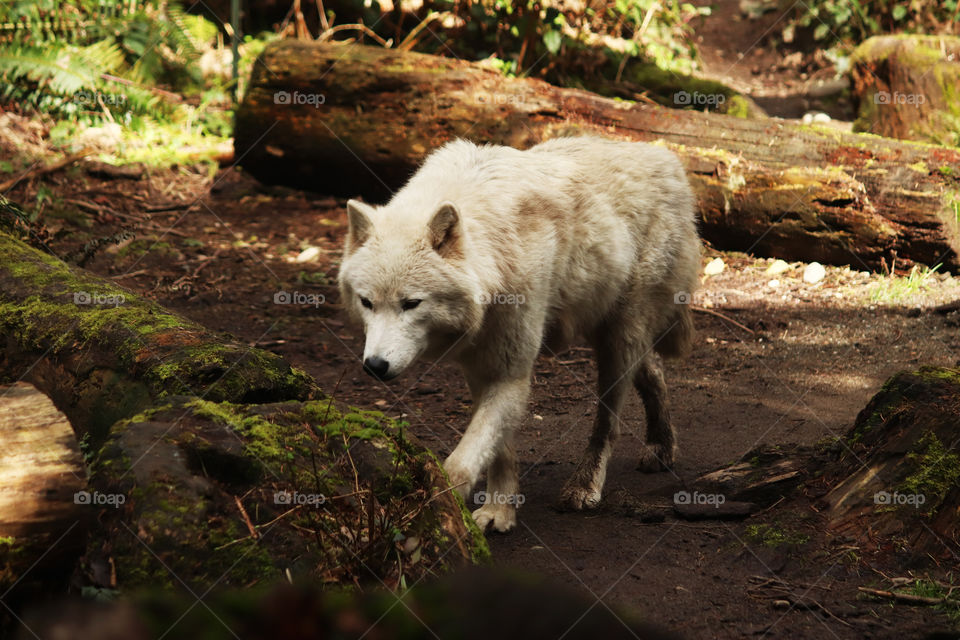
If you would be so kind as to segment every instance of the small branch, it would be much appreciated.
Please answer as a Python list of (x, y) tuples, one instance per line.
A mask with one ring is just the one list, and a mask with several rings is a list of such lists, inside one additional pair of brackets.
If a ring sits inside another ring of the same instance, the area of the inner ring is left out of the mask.
[(397, 49), (401, 51), (408, 51), (416, 44), (417, 38), (422, 31), (427, 27), (429, 23), (437, 19), (451, 15), (450, 12), (429, 13), (419, 24), (413, 28), (398, 46)]
[(239, 497), (235, 496), (234, 497), (235, 502), (247, 527), (251, 538), (258, 539), (260, 535), (250, 518)]
[(0, 183), (0, 192), (6, 192), (27, 178), (37, 177), (57, 171), (93, 153), (94, 149), (85, 148), (78, 152), (67, 156), (61, 160), (47, 166), (39, 168), (31, 168), (18, 177), (10, 179), (4, 182)]
[(693, 305), (690, 307), (695, 311), (697, 311), (718, 317), (729, 322), (734, 325), (755, 336), (756, 332), (726, 315), (713, 310)]
[(956, 311), (960, 311), (960, 300), (958, 300), (953, 302), (940, 305), (932, 309), (932, 312), (939, 314), (947, 314)]
[(392, 40), (385, 40), (368, 27), (362, 24), (357, 23), (355, 24), (345, 24), (332, 27), (323, 32), (318, 38), (318, 42), (323, 42), (329, 39), (336, 32), (349, 30), (360, 31), (373, 39), (386, 48), (392, 47)]
[(956, 602), (947, 597), (934, 598), (890, 591), (873, 589), (864, 587), (858, 587), (858, 591), (869, 594), (874, 596), (886, 598), (909, 604), (918, 605), (937, 605)]

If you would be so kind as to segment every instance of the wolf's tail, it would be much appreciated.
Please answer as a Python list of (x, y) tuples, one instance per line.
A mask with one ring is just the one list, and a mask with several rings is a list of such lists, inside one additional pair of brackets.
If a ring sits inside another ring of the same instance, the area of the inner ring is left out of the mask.
[(676, 304), (676, 311), (669, 320), (668, 328), (658, 336), (654, 347), (656, 352), (664, 357), (682, 357), (689, 352), (695, 332), (692, 319), (692, 313), (688, 304)]

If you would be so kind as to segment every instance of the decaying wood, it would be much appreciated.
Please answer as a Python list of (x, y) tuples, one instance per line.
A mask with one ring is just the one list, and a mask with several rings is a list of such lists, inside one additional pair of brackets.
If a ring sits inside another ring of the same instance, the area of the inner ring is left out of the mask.
[(533, 79), (508, 79), (480, 65), (440, 57), (354, 45), (304, 43), (287, 40), (271, 44), (255, 67), (250, 87), (237, 114), (236, 149), (239, 162), (261, 180), (382, 201), (404, 183), (429, 151), (457, 137), (524, 148), (554, 136), (589, 133), (640, 141), (661, 141), (682, 156), (699, 200), (702, 235), (720, 249), (747, 250), (759, 255), (876, 268), (896, 255), (898, 264), (921, 263), (959, 269), (960, 227), (956, 207), (960, 197), (960, 151), (787, 123), (777, 119), (753, 120), (611, 100), (581, 90), (561, 89)]
[(10, 585), (15, 577), (32, 577), (25, 587), (29, 594), (44, 580), (64, 580), (69, 576), (71, 557), (82, 553), (87, 524), (84, 515), (85, 506), (75, 498), (86, 486), (86, 473), (75, 434), (66, 418), (49, 399), (32, 385), (22, 382), (0, 386), (0, 516), (0, 585)]
[(955, 562), (960, 548), (960, 428), (960, 369), (925, 367), (913, 372), (903, 372), (890, 379), (859, 414), (854, 425), (843, 439), (840, 460), (826, 467), (824, 479), (832, 489), (822, 498), (831, 533), (855, 539), (866, 550), (893, 548), (893, 542), (920, 557), (942, 558), (946, 562)]
[(851, 71), (853, 95), (858, 104), (858, 117), (853, 129), (885, 136), (956, 146), (960, 141), (960, 107), (957, 103), (957, 87), (960, 82), (960, 36), (898, 35), (873, 36), (857, 47), (851, 57)]

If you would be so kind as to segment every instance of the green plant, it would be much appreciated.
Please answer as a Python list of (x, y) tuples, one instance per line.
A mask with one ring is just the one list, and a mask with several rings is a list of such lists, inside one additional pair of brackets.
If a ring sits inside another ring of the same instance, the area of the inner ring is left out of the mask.
[(879, 277), (871, 293), (871, 303), (892, 303), (901, 302), (926, 291), (929, 287), (929, 282), (941, 265), (937, 265), (931, 268), (924, 266), (919, 268), (915, 264), (906, 276), (898, 276), (894, 274)]
[(392, 12), (379, 12), (369, 7), (361, 11), (352, 2), (332, 0), (325, 3), (344, 22), (362, 21), (373, 26), (382, 42), (390, 37), (398, 47), (474, 60), (488, 59), (494, 67), (509, 75), (537, 74), (559, 83), (596, 72), (598, 66), (616, 73), (622, 62), (633, 58), (655, 63), (662, 68), (687, 73), (695, 68), (697, 63), (690, 22), (710, 13), (710, 9), (675, 0), (597, 0), (579, 5), (561, 0), (476, 0), (469, 2), (454, 0), (426, 0), (415, 15), (416, 21), (394, 22)]
[(798, 3), (794, 13), (782, 31), (782, 37), (785, 42), (793, 42), (798, 30), (809, 32), (816, 41), (831, 44), (842, 42), (858, 42), (876, 34), (888, 32), (906, 32), (944, 34), (959, 33), (957, 19), (960, 6), (959, 0), (913, 0), (906, 2), (891, 0), (821, 0), (805, 3)]
[[(71, 145), (86, 127), (120, 124), (119, 144), (100, 155), (107, 162), (139, 161), (159, 166), (206, 161), (222, 152), (215, 147), (232, 134), (233, 121), (229, 52), (219, 26), (200, 16), (186, 14), (176, 0), (15, 0), (0, 4), (0, 103), (53, 117), (49, 138), (53, 144)], [(271, 37), (247, 37), (240, 47), (240, 71), (248, 74), (256, 56)]]
[(0, 6), (0, 21), (3, 25), (0, 37), (0, 98), (60, 116), (89, 121), (122, 119), (149, 114), (168, 116), (176, 109), (150, 87), (162, 83), (174, 87), (187, 81), (199, 81), (199, 73), (191, 63), (198, 55), (197, 46), (185, 27), (185, 17), (178, 4), (150, 0), (138, 0), (134, 2), (108, 2), (101, 0), (17, 0)]
[(763, 523), (748, 525), (746, 529), (746, 537), (751, 541), (758, 544), (769, 547), (777, 547), (783, 545), (792, 545), (796, 546), (804, 544), (809, 541), (809, 536), (801, 533), (780, 528), (770, 524)]

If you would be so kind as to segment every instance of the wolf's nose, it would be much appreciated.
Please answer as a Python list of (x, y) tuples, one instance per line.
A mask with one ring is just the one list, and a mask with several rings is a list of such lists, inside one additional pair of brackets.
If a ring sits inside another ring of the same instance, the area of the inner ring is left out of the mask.
[(377, 356), (365, 358), (363, 367), (365, 372), (379, 379), (383, 379), (389, 368), (389, 362)]

